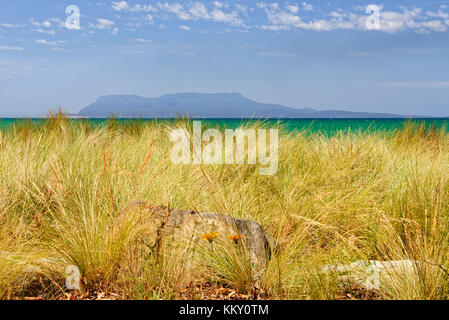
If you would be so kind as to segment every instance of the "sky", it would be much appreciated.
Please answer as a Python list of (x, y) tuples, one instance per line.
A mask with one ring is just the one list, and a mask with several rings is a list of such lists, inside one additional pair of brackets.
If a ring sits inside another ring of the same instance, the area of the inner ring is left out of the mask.
[[(126, 1), (0, 0), (0, 116), (38, 116), (61, 107), (67, 112), (76, 113), (102, 95), (115, 94), (137, 94), (148, 98), (176, 92), (237, 92), (257, 101), (280, 104), (296, 108), (335, 109), (352, 111), (384, 112), (411, 115), (449, 116), (449, 1), (422, 0), (418, 1), (391, 0), (382, 2), (345, 0), (269, 1), (250, 0), (228, 1), (164, 1), (132, 0)], [(79, 10), (79, 23), (76, 15)]]

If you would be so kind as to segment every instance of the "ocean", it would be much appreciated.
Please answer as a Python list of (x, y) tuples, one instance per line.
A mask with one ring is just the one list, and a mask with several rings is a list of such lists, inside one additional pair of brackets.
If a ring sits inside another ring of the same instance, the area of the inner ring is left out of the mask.
[[(303, 131), (310, 133), (321, 133), (327, 135), (334, 135), (340, 132), (373, 132), (378, 131), (391, 132), (401, 128), (410, 121), (419, 125), (423, 124), (428, 127), (433, 126), (438, 129), (443, 128), (449, 132), (449, 118), (428, 118), (426, 119), (281, 119), (272, 119), (260, 120), (267, 128), (280, 127), (286, 131), (292, 133)], [(251, 120), (227, 119), (200, 119), (206, 127), (218, 127), (233, 129), (246, 124)], [(34, 125), (38, 125), (46, 121), (42, 119), (0, 118), (0, 130), (5, 131), (26, 122), (30, 122)], [(164, 123), (170, 123), (175, 119), (139, 119), (135, 120), (127, 119), (116, 119), (120, 125), (132, 121), (138, 121), (147, 122), (156, 121)], [(103, 126), (107, 123), (108, 119), (71, 119), (70, 121), (78, 122), (85, 121), (92, 123), (94, 125)]]

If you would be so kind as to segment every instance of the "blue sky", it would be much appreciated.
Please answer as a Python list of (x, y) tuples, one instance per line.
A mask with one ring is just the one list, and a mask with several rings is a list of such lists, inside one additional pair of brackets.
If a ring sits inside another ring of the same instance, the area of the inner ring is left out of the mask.
[[(296, 1), (164, 1), (132, 0), (126, 1), (0, 0), (0, 116), (40, 115), (61, 104), (64, 110), (75, 112), (105, 94), (136, 94), (149, 97), (176, 92), (238, 92), (257, 101), (283, 104), (300, 108), (333, 109), (425, 115), (449, 116), (449, 1), (324, 1), (318, 0)], [(66, 29), (66, 7), (76, 4), (80, 11), (80, 29)], [(367, 8), (372, 3), (380, 8), (378, 25), (374, 25)]]

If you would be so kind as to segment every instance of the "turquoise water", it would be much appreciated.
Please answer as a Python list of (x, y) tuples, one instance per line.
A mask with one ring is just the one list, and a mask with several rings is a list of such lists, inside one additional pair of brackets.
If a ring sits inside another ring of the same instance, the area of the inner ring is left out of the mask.
[[(359, 131), (363, 132), (382, 131), (389, 132), (403, 127), (407, 122), (412, 121), (417, 124), (424, 124), (427, 126), (434, 126), (437, 128), (445, 128), (449, 133), (449, 119), (415, 119), (411, 120), (407, 119), (318, 119), (314, 120), (310, 119), (291, 119), (279, 120), (271, 119), (261, 121), (268, 127), (276, 127), (280, 126), (289, 132), (301, 131), (306, 130), (307, 132), (314, 133), (318, 132), (329, 135), (333, 135), (341, 131), (346, 132), (349, 130), (353, 132)], [(249, 120), (223, 119), (203, 119), (203, 125), (208, 126), (233, 129), (248, 123)], [(33, 125), (40, 125), (45, 120), (39, 119), (18, 119), (4, 118), (0, 120), (0, 130), (6, 130), (30, 120)], [(74, 119), (70, 121), (79, 122), (86, 121), (98, 126), (102, 126), (107, 123), (108, 119)], [(123, 119), (119, 119), (118, 122), (124, 124), (131, 121), (140, 121), (145, 122), (156, 121), (151, 119), (141, 119), (135, 120)], [(174, 121), (169, 119), (157, 120), (158, 122), (167, 123)]]

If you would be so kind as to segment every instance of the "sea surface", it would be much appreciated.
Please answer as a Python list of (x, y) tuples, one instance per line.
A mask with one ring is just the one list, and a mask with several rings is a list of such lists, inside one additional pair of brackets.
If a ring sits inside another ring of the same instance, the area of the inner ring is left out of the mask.
[[(334, 135), (340, 132), (373, 132), (377, 131), (390, 132), (404, 127), (407, 123), (412, 122), (418, 125), (423, 124), (428, 127), (432, 126), (438, 129), (443, 128), (449, 133), (449, 118), (428, 118), (426, 119), (314, 119), (281, 119), (283, 120), (274, 119), (258, 120), (267, 128), (275, 128), (279, 127), (288, 132), (294, 133), (301, 131), (305, 131), (309, 133), (321, 133), (327, 135)], [(234, 129), (255, 120), (221, 119), (201, 119), (205, 127), (217, 127)], [(4, 131), (19, 126), (24, 123), (29, 123), (38, 126), (46, 120), (40, 119), (4, 118), (0, 118), (0, 130)], [(163, 123), (169, 123), (177, 120), (174, 119), (132, 119), (114, 119), (120, 124), (125, 124), (131, 121), (139, 121), (146, 122), (157, 121)], [(110, 120), (106, 119), (71, 119), (70, 121), (78, 122), (85, 121), (89, 122), (96, 126), (103, 126)]]

